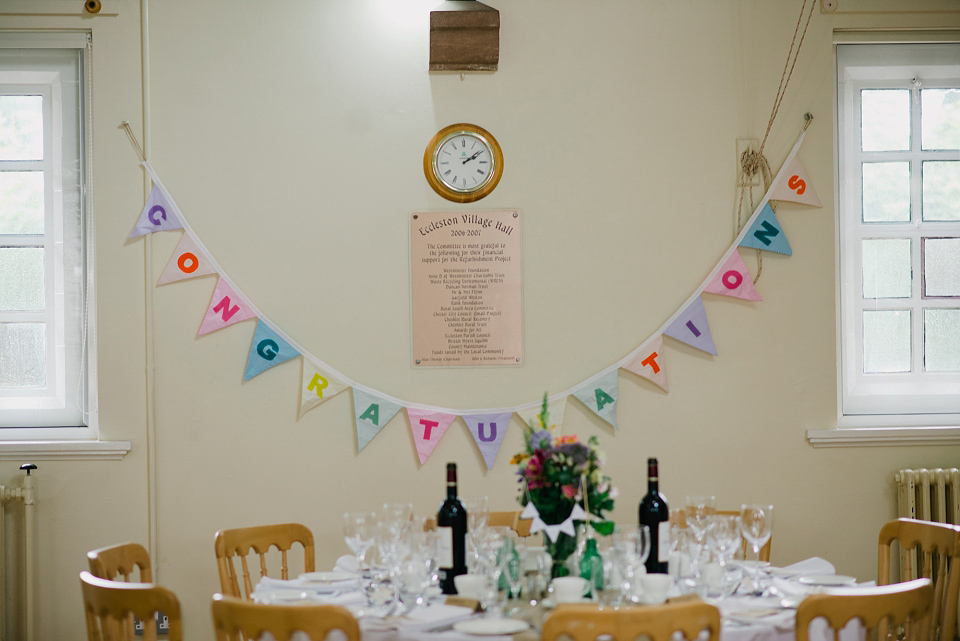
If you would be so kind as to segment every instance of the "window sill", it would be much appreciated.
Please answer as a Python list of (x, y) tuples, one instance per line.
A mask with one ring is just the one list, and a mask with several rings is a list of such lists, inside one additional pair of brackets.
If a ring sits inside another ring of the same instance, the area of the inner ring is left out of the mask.
[(131, 449), (131, 443), (127, 441), (62, 441), (0, 441), (0, 461), (71, 460), (121, 460)]
[(833, 447), (890, 446), (923, 445), (960, 445), (960, 426), (930, 426), (928, 427), (863, 427), (827, 429), (821, 430), (811, 429), (807, 430), (807, 440), (814, 448)]

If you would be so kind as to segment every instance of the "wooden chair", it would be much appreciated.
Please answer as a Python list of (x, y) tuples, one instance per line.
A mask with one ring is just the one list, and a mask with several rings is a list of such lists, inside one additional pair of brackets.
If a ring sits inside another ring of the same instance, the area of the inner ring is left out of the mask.
[(828, 626), (834, 631), (833, 638), (839, 638), (839, 631), (852, 619), (857, 618), (867, 633), (866, 639), (896, 639), (900, 641), (923, 641), (929, 633), (930, 611), (934, 591), (929, 579), (919, 579), (909, 582), (892, 585), (858, 589), (846, 589), (842, 592), (814, 594), (803, 600), (796, 612), (795, 641), (809, 641), (809, 628), (811, 620), (821, 617), (825, 618)]
[(96, 549), (87, 553), (90, 572), (93, 576), (103, 579), (112, 580), (121, 580), (131, 582), (134, 571), (139, 567), (139, 582), (146, 583), (152, 583), (152, 570), (149, 554), (144, 547), (136, 543), (125, 543)]
[(312, 641), (324, 641), (330, 631), (338, 629), (343, 631), (347, 641), (360, 641), (359, 624), (348, 610), (339, 606), (323, 604), (311, 605), (266, 605), (219, 594), (214, 594), (212, 604), (212, 614), (217, 641), (242, 641), (246, 639), (258, 639), (268, 631), (276, 641), (289, 641), (295, 631), (302, 631)]
[(891, 576), (891, 549), (893, 541), (898, 541), (900, 553), (900, 579), (927, 578), (933, 582), (933, 602), (930, 627), (930, 641), (952, 641), (956, 635), (958, 600), (960, 593), (960, 526), (903, 518), (886, 523), (881, 529), (878, 542), (878, 584), (886, 585), (895, 581)]
[(696, 639), (705, 629), (709, 636), (700, 640), (718, 641), (720, 628), (720, 612), (715, 606), (697, 600), (656, 606), (646, 606), (641, 608), (601, 609), (594, 605), (563, 605), (554, 610), (545, 621), (541, 634), (542, 641), (553, 641), (565, 635), (576, 641), (594, 641), (598, 636), (608, 635), (615, 641), (633, 641), (641, 635), (649, 636), (651, 641), (671, 641), (674, 633), (679, 630), (687, 640)]
[[(519, 536), (524, 537), (530, 536), (530, 529), (532, 525), (532, 519), (524, 519), (520, 518), (522, 510), (516, 510), (512, 511), (503, 511), (489, 512), (487, 526), (502, 526), (509, 527), (515, 531)], [(426, 519), (425, 530), (431, 531), (436, 529), (436, 516), (431, 516)]]
[[(169, 623), (168, 641), (182, 641), (182, 621), (180, 604), (177, 598), (171, 591), (151, 583), (139, 583), (112, 581), (96, 577), (88, 572), (82, 572), (80, 576), (86, 622), (88, 641), (154, 641), (156, 637), (155, 614), (159, 613), (166, 616)], [(145, 625), (143, 637), (135, 636), (134, 617), (149, 624)]]
[[(260, 578), (268, 576), (266, 556), (271, 547), (277, 547), (281, 556), (281, 579), (289, 579), (288, 553), (296, 542), (303, 546), (304, 558), (304, 572), (313, 572), (315, 568), (315, 552), (313, 535), (307, 526), (292, 523), (223, 530), (218, 531), (215, 536), (215, 550), (222, 593), (234, 597), (250, 599), (254, 588), (251, 578), (247, 558), (252, 553), (258, 554), (259, 560)], [(243, 593), (241, 593), (238, 576), (234, 565), (235, 557), (239, 559), (242, 571)]]

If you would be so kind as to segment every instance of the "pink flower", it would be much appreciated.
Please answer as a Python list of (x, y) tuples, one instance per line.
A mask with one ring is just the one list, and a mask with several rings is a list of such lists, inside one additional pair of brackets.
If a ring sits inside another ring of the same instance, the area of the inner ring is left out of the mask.
[(567, 498), (570, 499), (574, 498), (577, 492), (577, 487), (573, 485), (565, 485), (561, 487), (562, 494)]

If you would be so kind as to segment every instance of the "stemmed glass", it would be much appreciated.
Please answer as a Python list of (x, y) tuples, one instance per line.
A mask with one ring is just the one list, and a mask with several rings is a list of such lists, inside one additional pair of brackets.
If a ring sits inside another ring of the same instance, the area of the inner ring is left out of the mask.
[(503, 614), (503, 604), (501, 603), (499, 586), (502, 573), (502, 566), (498, 561), (505, 548), (504, 536), (500, 528), (485, 527), (480, 530), (478, 545), (476, 549), (479, 571), (483, 578), (480, 583), (479, 596), (480, 605), (486, 611), (488, 618), (500, 618)]
[(639, 527), (619, 528), (613, 533), (613, 545), (616, 570), (620, 579), (619, 590), (616, 605), (621, 605), (624, 600), (634, 600), (635, 589), (645, 572), (645, 564), (650, 552), (650, 532), (648, 526), (644, 525)]
[(705, 549), (704, 541), (708, 523), (708, 518), (716, 513), (716, 496), (687, 496), (685, 507), (686, 524), (694, 536), (696, 543), (693, 561), (693, 568), (698, 590), (703, 591), (702, 572), (703, 568), (702, 557)]
[(740, 531), (743, 536), (752, 547), (756, 559), (754, 575), (754, 590), (758, 592), (762, 591), (759, 582), (760, 549), (769, 541), (772, 535), (773, 521), (773, 506), (760, 504), (742, 504), (740, 518)]
[(739, 548), (741, 543), (740, 524), (740, 516), (732, 515), (713, 515), (708, 519), (707, 542), (709, 547), (715, 552), (719, 566), (720, 582), (719, 588), (721, 596), (728, 596), (727, 591), (728, 584), (727, 577), (727, 564)]
[(552, 557), (542, 548), (527, 548), (522, 557), (522, 561), (527, 584), (525, 590), (531, 606), (538, 606), (546, 589), (552, 564)]
[(357, 559), (358, 571), (363, 572), (367, 552), (374, 543), (376, 536), (376, 515), (371, 512), (344, 513), (344, 537), (348, 546)]
[(473, 550), (473, 561), (479, 561), (479, 541), (488, 519), (488, 496), (466, 498), (463, 502), (467, 513), (469, 541)]

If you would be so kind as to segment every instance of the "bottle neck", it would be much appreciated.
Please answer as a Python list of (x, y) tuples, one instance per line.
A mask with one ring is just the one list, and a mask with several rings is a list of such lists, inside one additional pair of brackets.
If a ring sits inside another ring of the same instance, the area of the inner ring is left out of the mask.
[(447, 498), (457, 498), (457, 485), (456, 481), (447, 481)]
[(655, 458), (648, 460), (648, 492), (653, 493), (657, 492), (659, 485), (658, 464)]

